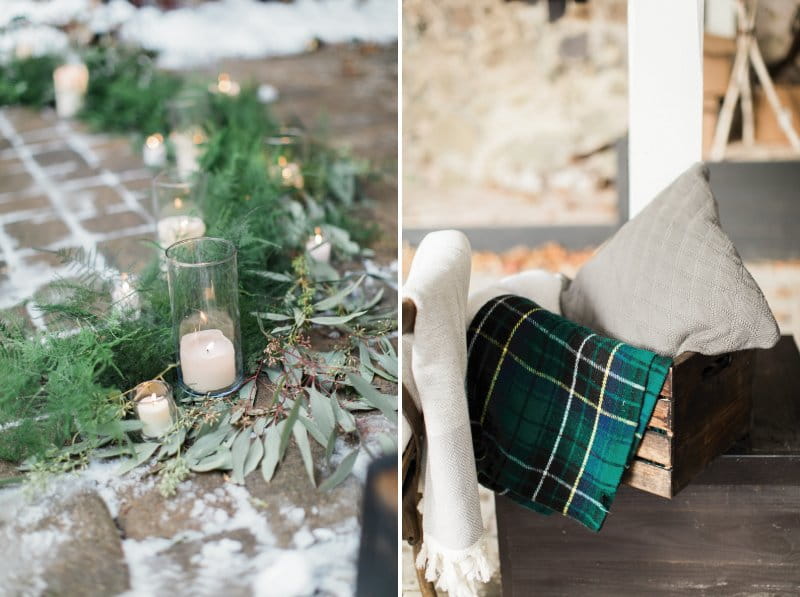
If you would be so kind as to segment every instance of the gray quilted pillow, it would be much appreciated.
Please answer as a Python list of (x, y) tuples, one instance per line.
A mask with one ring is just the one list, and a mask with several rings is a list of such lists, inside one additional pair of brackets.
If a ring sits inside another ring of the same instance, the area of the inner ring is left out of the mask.
[(732, 243), (720, 227), (717, 204), (708, 182), (708, 169), (702, 164), (695, 164), (668, 186), (641, 212), (618, 231), (579, 272), (561, 298), (562, 313), (568, 318), (604, 334), (667, 356), (675, 356), (685, 351), (714, 355), (740, 349), (773, 347), (779, 339), (778, 326), (762, 292), (744, 265)]

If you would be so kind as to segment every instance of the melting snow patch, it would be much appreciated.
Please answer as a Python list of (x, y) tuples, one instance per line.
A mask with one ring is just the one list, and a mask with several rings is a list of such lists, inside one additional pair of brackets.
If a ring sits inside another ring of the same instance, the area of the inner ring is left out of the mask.
[(250, 58), (298, 53), (305, 51), (311, 41), (316, 38), (328, 43), (348, 42), (355, 39), (383, 43), (393, 42), (397, 36), (397, 12), (395, 0), (371, 0), (365, 3), (354, 0), (298, 0), (291, 4), (257, 2), (253, 0), (222, 0), (166, 12), (150, 7), (141, 8), (121, 27), (121, 35), (125, 40), (159, 52), (159, 63), (168, 68), (185, 68), (229, 57)]

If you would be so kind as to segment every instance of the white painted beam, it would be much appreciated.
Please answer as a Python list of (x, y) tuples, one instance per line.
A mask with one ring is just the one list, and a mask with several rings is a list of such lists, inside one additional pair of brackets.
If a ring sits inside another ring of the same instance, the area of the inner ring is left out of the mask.
[(702, 65), (703, 35), (703, 0), (628, 0), (629, 169), (629, 213), (632, 218), (679, 174), (702, 157), (702, 105), (703, 83)]

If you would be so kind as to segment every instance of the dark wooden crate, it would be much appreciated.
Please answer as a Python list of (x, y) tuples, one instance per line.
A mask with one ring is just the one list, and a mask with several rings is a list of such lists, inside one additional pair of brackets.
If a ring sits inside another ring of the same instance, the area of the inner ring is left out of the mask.
[(749, 430), (752, 406), (752, 382), (754, 355), (752, 350), (734, 352), (719, 356), (706, 356), (695, 353), (683, 353), (674, 360), (635, 459), (623, 481), (636, 488), (671, 499), (696, 476), (703, 471), (710, 462), (729, 448)]
[(662, 500), (630, 487), (621, 487), (603, 529), (597, 534), (562, 516), (539, 516), (504, 497), (496, 497), (496, 504), (503, 597), (524, 597), (531, 595), (665, 596), (800, 595), (800, 390), (800, 355), (793, 338), (785, 335), (774, 349), (754, 351), (752, 427), (749, 434), (712, 463), (672, 500)]

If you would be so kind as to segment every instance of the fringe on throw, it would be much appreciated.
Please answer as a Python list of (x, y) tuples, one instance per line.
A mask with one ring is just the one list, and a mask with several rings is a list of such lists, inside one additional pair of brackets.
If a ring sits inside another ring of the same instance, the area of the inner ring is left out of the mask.
[(416, 562), (417, 569), (425, 569), (425, 576), (428, 581), (434, 582), (438, 589), (447, 591), (450, 597), (473, 597), (477, 595), (478, 583), (487, 583), (495, 572), (495, 567), (489, 559), (487, 541), (487, 534), (484, 532), (480, 539), (471, 546), (467, 548), (459, 550), (448, 549), (440, 545), (427, 534), (421, 547)]

